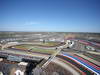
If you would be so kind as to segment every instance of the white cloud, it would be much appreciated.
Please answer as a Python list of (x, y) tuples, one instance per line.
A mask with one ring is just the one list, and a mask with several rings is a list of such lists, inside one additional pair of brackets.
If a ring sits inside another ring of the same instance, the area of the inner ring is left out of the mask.
[(31, 22), (27, 22), (23, 25), (36, 25), (40, 23), (31, 21), (29, 21)]

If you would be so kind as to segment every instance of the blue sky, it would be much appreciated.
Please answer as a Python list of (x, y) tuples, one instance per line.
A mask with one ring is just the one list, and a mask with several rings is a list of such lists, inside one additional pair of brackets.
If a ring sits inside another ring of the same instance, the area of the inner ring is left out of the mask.
[(0, 31), (47, 31), (64, 32), (100, 32), (100, 0), (0, 0)]

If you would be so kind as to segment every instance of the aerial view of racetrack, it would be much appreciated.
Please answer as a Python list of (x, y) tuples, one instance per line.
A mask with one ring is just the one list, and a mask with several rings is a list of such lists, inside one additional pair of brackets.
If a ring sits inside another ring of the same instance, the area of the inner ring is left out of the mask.
[(100, 0), (0, 0), (0, 75), (100, 75)]
[[(0, 75), (100, 75), (100, 42), (99, 44), (100, 38), (100, 34), (92, 33), (75, 33), (51, 32), (17, 32), (19, 33), (13, 32), (1, 32), (0, 35)], [(87, 35), (85, 38), (81, 37), (85, 35)], [(91, 38), (92, 36), (92, 40)]]

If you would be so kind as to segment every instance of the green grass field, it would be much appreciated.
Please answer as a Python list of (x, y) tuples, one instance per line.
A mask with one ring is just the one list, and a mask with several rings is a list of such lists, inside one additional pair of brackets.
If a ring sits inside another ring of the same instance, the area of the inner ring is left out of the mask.
[(95, 60), (100, 62), (100, 55), (93, 54), (89, 53), (84, 53), (84, 55)]
[(34, 47), (33, 49), (32, 47), (32, 51), (37, 52), (45, 53), (49, 53), (52, 54), (56, 52), (55, 50), (45, 49), (38, 48)]
[(18, 45), (13, 47), (20, 49), (27, 50), (31, 49), (31, 51), (36, 52), (46, 53), (50, 53), (51, 54), (56, 52), (56, 50), (50, 49), (48, 49), (38, 48), (38, 46), (28, 45)]

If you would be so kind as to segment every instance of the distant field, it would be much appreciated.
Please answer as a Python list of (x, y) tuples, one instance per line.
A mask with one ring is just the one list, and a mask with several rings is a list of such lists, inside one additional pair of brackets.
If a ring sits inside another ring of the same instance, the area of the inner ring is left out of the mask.
[(59, 42), (45, 42), (47, 43), (42, 43), (39, 45), (46, 46), (56, 46), (60, 44)]

